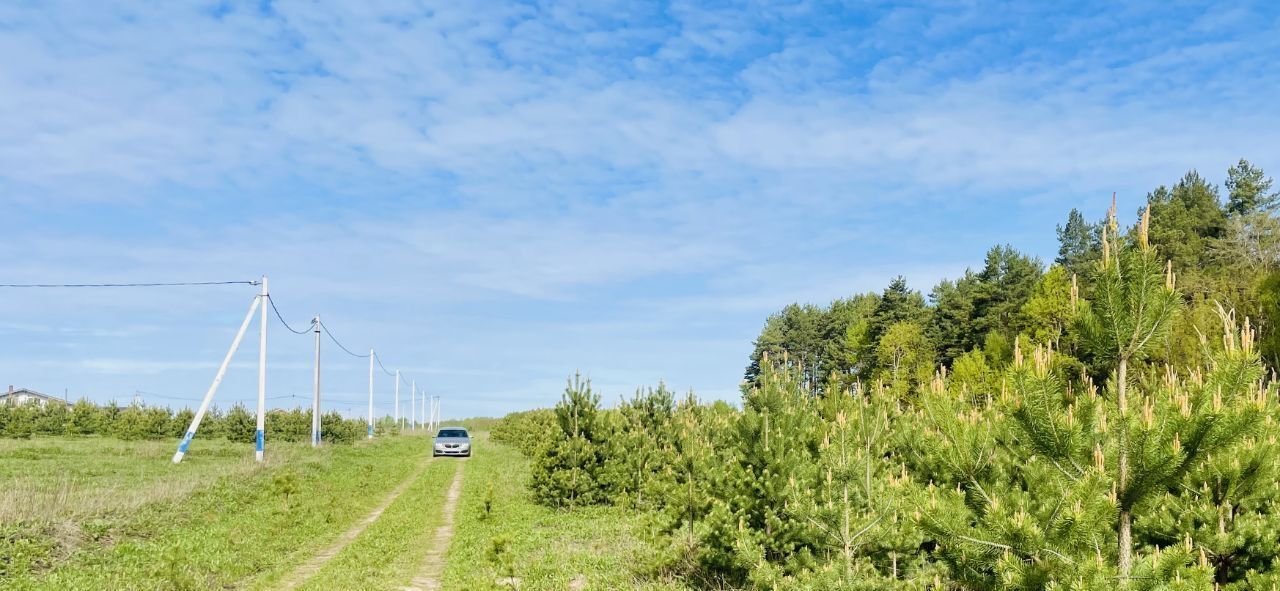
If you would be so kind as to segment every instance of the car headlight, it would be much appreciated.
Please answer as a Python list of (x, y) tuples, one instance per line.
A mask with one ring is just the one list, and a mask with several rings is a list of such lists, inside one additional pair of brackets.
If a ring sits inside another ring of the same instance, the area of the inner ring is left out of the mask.
[(435, 446), (436, 449), (442, 449), (444, 448), (444, 444), (440, 443), (436, 443)]
[(470, 447), (470, 443), (464, 443), (460, 445), (461, 450), (462, 449), (469, 449)]

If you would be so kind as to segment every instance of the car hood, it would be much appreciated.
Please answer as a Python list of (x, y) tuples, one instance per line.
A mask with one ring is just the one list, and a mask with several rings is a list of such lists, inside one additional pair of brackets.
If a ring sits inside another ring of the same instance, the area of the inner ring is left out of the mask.
[(470, 438), (446, 437), (435, 437), (435, 443), (470, 443)]

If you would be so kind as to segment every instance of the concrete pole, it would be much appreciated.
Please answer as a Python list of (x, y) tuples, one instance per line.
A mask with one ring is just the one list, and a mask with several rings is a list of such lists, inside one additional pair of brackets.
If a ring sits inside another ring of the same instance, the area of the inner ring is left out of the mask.
[(321, 439), (320, 399), (321, 357), (321, 332), (320, 317), (318, 314), (313, 320), (313, 325), (315, 338), (314, 359), (312, 424), (312, 447), (319, 447)]
[(400, 428), (400, 370), (396, 370), (395, 375), (395, 392), (394, 409), (393, 413), (394, 417), (394, 425)]
[(411, 402), (410, 425), (410, 430), (416, 430), (417, 426), (417, 412), (416, 407), (417, 403), (416, 384), (416, 380), (413, 380), (411, 384)]
[(258, 306), (262, 303), (260, 298), (255, 296), (249, 310), (217, 372), (213, 381), (172, 459), (173, 464), (179, 463), (183, 458), (220, 384), (224, 377), (232, 357), (239, 346)]
[(373, 399), (374, 391), (374, 375), (375, 351), (371, 348), (370, 350), (369, 373), (368, 406), (368, 421), (367, 438), (372, 439), (374, 431), (374, 419), (373, 415), (374, 409)]
[(265, 426), (265, 405), (267, 350), (267, 326), (268, 322), (267, 311), (269, 294), (268, 285), (268, 279), (265, 274), (261, 279), (260, 306), (260, 327), (258, 391), (258, 399), (256, 425), (255, 458), (257, 462), (264, 462)]

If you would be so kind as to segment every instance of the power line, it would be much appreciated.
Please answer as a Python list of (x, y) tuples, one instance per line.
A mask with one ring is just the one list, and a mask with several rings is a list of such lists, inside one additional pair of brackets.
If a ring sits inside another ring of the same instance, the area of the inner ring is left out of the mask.
[(382, 362), (379, 356), (375, 352), (374, 357), (382, 371), (389, 376), (394, 376), (397, 375), (393, 372), (388, 370)]
[(194, 286), (233, 285), (240, 284), (258, 286), (260, 281), (252, 281), (225, 281), (191, 282), (155, 283), (114, 283), (92, 284), (0, 284), (0, 288), (106, 288), (129, 287), (161, 287)]
[(370, 354), (357, 354), (353, 352), (346, 347), (336, 338), (321, 320), (319, 323), (331, 340), (346, 353), (357, 358), (368, 358)]
[[(286, 329), (296, 334), (302, 335), (308, 333), (310, 329), (306, 329), (301, 331), (293, 329), (284, 319), (277, 307), (272, 296), (268, 294), (267, 298), (276, 316)], [(314, 324), (314, 318), (311, 323)]]

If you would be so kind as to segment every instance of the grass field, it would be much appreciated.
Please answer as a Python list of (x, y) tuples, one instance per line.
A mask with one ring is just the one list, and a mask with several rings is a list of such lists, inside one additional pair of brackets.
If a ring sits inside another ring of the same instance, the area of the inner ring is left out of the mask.
[[(0, 441), (0, 479), (5, 493), (0, 499), (0, 590), (127, 589), (133, 590), (276, 589), (291, 581), (300, 589), (402, 590), (421, 571), (443, 516), (443, 500), (456, 472), (462, 470), (462, 495), (454, 513), (455, 535), (444, 554), (444, 590), (504, 589), (516, 582), (522, 590), (603, 589), (684, 590), (684, 586), (647, 577), (637, 565), (646, 563), (650, 551), (643, 541), (641, 518), (616, 507), (560, 512), (534, 504), (524, 488), (529, 464), (523, 456), (480, 435), (472, 459), (429, 459), (423, 437), (395, 437), (315, 450), (304, 444), (270, 446), (266, 465), (255, 465), (250, 447), (221, 441), (198, 441), (182, 465), (170, 464), (173, 444), (91, 438), (61, 438)], [(333, 546), (337, 549), (302, 580), (293, 581), (302, 566)], [(362, 530), (352, 529), (383, 504), (386, 509)], [(343, 535), (358, 531), (343, 547)], [(495, 541), (506, 548), (495, 556)]]
[[(447, 556), (443, 588), (450, 591), (513, 588), (529, 591), (576, 589), (601, 591), (626, 589), (671, 591), (689, 589), (677, 582), (652, 579), (644, 574), (642, 566), (651, 562), (651, 548), (644, 543), (642, 517), (617, 506), (560, 511), (535, 504), (525, 487), (530, 462), (513, 449), (482, 440), (468, 467), (455, 535)], [(507, 549), (494, 557), (495, 540)], [(485, 499), (492, 498), (491, 509), (486, 514)]]
[(0, 475), (51, 502), (51, 509), (39, 509), (34, 502), (13, 503), (0, 527), (0, 586), (6, 589), (202, 589), (242, 587), (254, 579), (279, 576), (340, 534), (409, 474), (426, 450), (422, 437), (376, 439), (373, 443), (313, 450), (305, 446), (274, 445), (267, 466), (254, 466), (251, 447), (211, 441), (197, 443), (181, 466), (168, 463), (173, 445), (68, 439), (6, 442), (6, 453), (0, 457)]

